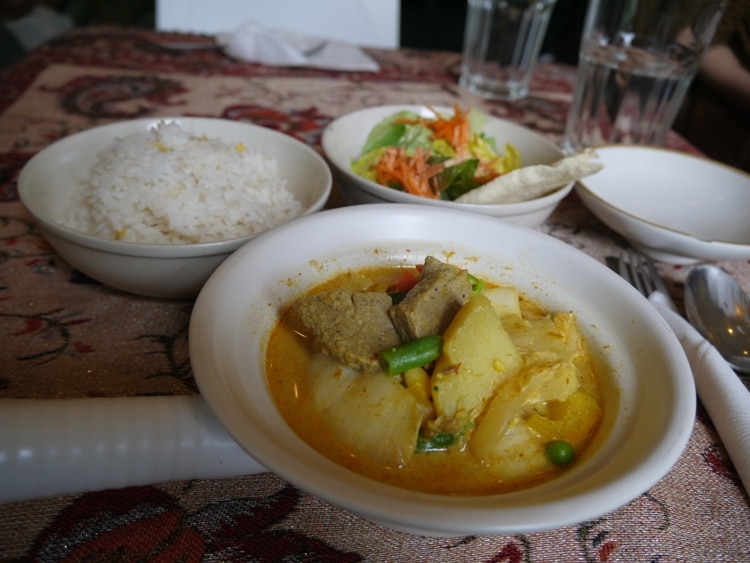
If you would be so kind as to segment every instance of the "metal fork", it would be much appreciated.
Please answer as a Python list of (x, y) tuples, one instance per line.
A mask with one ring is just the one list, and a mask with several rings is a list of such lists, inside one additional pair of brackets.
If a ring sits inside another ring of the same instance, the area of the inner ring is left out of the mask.
[(750, 397), (745, 386), (715, 348), (679, 314), (651, 259), (632, 250), (621, 252), (619, 258), (608, 261), (609, 265), (650, 301), (675, 333), (682, 346), (691, 367), (697, 392), (738, 472), (746, 491), (750, 493), (750, 411)]
[(678, 314), (678, 310), (670, 296), (668, 290), (657, 270), (651, 258), (640, 253), (632, 249), (628, 249), (622, 252), (615, 262), (617, 269), (617, 273), (637, 289), (643, 295), (648, 298), (655, 293), (659, 293), (663, 302), (667, 304), (672, 311)]

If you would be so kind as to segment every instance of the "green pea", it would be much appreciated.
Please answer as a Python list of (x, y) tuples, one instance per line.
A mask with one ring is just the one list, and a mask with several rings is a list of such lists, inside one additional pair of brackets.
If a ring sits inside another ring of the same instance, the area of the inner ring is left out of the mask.
[(552, 463), (559, 466), (563, 466), (569, 464), (574, 460), (575, 454), (574, 450), (571, 444), (563, 440), (555, 440), (548, 442), (545, 446), (546, 454)]

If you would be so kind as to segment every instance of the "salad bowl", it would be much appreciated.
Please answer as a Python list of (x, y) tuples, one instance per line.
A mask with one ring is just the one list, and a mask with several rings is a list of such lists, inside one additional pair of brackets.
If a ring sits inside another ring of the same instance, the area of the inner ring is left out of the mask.
[[(331, 166), (336, 184), (339, 188), (345, 201), (350, 204), (383, 203), (405, 203), (459, 209), (496, 217), (529, 227), (539, 227), (554, 210), (560, 201), (572, 190), (574, 183), (569, 183), (545, 195), (526, 201), (492, 204), (467, 203), (424, 197), (381, 185), (358, 174), (352, 170), (352, 164), (359, 159), (371, 131), (384, 120), (399, 112), (408, 111), (427, 119), (435, 118), (435, 111), (442, 115), (451, 115), (455, 111), (451, 108), (441, 107), (434, 108), (416, 105), (390, 105), (359, 110), (340, 117), (329, 124), (323, 132), (322, 147), (326, 158)], [(565, 156), (557, 146), (540, 135), (520, 125), (491, 116), (484, 115), (476, 122), (486, 138), (491, 140), (501, 154), (506, 143), (512, 145), (520, 156), (521, 166), (552, 163)], [(478, 110), (472, 109), (470, 113), (479, 114)]]
[[(455, 209), (410, 205), (373, 204), (338, 208), (300, 218), (251, 240), (220, 266), (201, 291), (191, 316), (189, 337), (191, 365), (203, 398), (236, 442), (263, 466), (301, 489), (386, 527), (425, 536), (526, 533), (592, 520), (631, 501), (659, 481), (679, 458), (693, 427), (696, 401), (691, 371), (679, 342), (649, 302), (622, 278), (580, 251), (540, 232), (486, 216)], [(297, 297), (339, 274), (356, 269), (421, 263), (427, 255), (450, 256), (450, 262), (493, 282), (511, 284), (547, 309), (573, 312), (593, 349), (598, 350), (608, 368), (604, 373), (607, 398), (602, 423), (587, 451), (561, 474), (543, 483), (504, 493), (468, 495), (425, 493), (389, 485), (350, 470), (324, 456), (297, 435), (275, 404), (266, 375), (266, 350), (280, 317)]]

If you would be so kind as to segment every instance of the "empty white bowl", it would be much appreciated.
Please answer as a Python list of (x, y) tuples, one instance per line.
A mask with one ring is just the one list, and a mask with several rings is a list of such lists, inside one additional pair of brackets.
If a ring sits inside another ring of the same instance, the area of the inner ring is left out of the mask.
[(634, 247), (656, 259), (667, 263), (684, 264), (707, 261), (750, 259), (750, 221), (747, 214), (750, 209), (750, 174), (706, 158), (663, 148), (632, 145), (613, 145), (596, 148), (599, 159), (604, 165), (603, 170), (578, 182), (576, 189), (581, 199), (599, 219), (629, 240)]
[[(572, 189), (573, 182), (547, 195), (528, 201), (504, 204), (472, 204), (425, 198), (383, 186), (355, 174), (350, 168), (352, 161), (358, 158), (367, 137), (373, 127), (383, 119), (400, 111), (409, 110), (428, 117), (434, 116), (433, 110), (423, 106), (394, 106), (374, 107), (353, 112), (336, 119), (325, 128), (322, 138), (322, 147), (325, 155), (332, 167), (336, 181), (346, 202), (352, 204), (377, 203), (406, 203), (467, 210), (477, 213), (498, 217), (529, 227), (538, 227), (552, 213), (557, 205)], [(490, 137), (495, 139), (499, 148), (508, 143), (515, 145), (521, 156), (523, 166), (538, 164), (549, 164), (563, 157), (562, 151), (555, 145), (540, 135), (524, 127), (489, 115), (483, 131)], [(436, 111), (445, 114), (453, 114), (451, 108), (437, 107)]]
[[(572, 247), (532, 229), (472, 213), (429, 206), (375, 204), (328, 210), (294, 221), (250, 241), (218, 268), (198, 296), (190, 322), (190, 361), (203, 397), (233, 438), (258, 462), (298, 487), (387, 527), (421, 535), (442, 536), (521, 533), (560, 527), (593, 519), (633, 500), (662, 478), (679, 457), (693, 429), (696, 401), (691, 371), (679, 342), (649, 302), (611, 270)], [(550, 310), (573, 311), (593, 348), (611, 368), (604, 377), (606, 403), (603, 424), (591, 447), (563, 475), (537, 486), (505, 494), (466, 496), (426, 494), (388, 486), (355, 473), (327, 459), (298, 437), (276, 409), (265, 378), (265, 350), (271, 331), (292, 301), (310, 288), (354, 267), (417, 264), (430, 254), (444, 258), (484, 279), (512, 284)]]
[(177, 117), (133, 120), (94, 128), (70, 136), (52, 144), (33, 157), (25, 166), (19, 178), (18, 187), (21, 199), (54, 249), (72, 266), (94, 279), (117, 289), (148, 296), (170, 298), (191, 298), (197, 295), (205, 281), (223, 260), (257, 233), (224, 241), (190, 244), (156, 244), (134, 243), (101, 238), (66, 227), (61, 221), (74, 193), (81, 189), (100, 151), (117, 139), (136, 132), (145, 132), (162, 121), (177, 122), (183, 130), (189, 133), (220, 139), (227, 143), (241, 142), (249, 149), (259, 150), (276, 159), (280, 176), (302, 206), (304, 215), (322, 209), (329, 197), (332, 183), (330, 170), (321, 156), (304, 144), (287, 135), (263, 127), (222, 119)]

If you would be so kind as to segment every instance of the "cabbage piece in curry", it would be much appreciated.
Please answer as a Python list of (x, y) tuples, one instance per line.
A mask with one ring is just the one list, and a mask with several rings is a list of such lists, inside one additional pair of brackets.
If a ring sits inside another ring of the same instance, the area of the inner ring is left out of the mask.
[[(446, 494), (487, 494), (519, 489), (555, 476), (566, 469), (549, 451), (550, 444), (563, 444), (573, 457), (581, 455), (600, 425), (603, 404), (598, 378), (589, 349), (572, 312), (547, 312), (512, 287), (491, 285), (454, 266), (429, 256), (424, 263), (413, 268), (374, 268), (342, 274), (297, 299), (273, 331), (267, 350), (266, 371), (272, 395), (287, 422), (306, 442), (332, 460), (368, 477), (407, 489)], [(435, 358), (392, 375), (387, 372), (382, 354), (422, 339), (440, 342)]]

